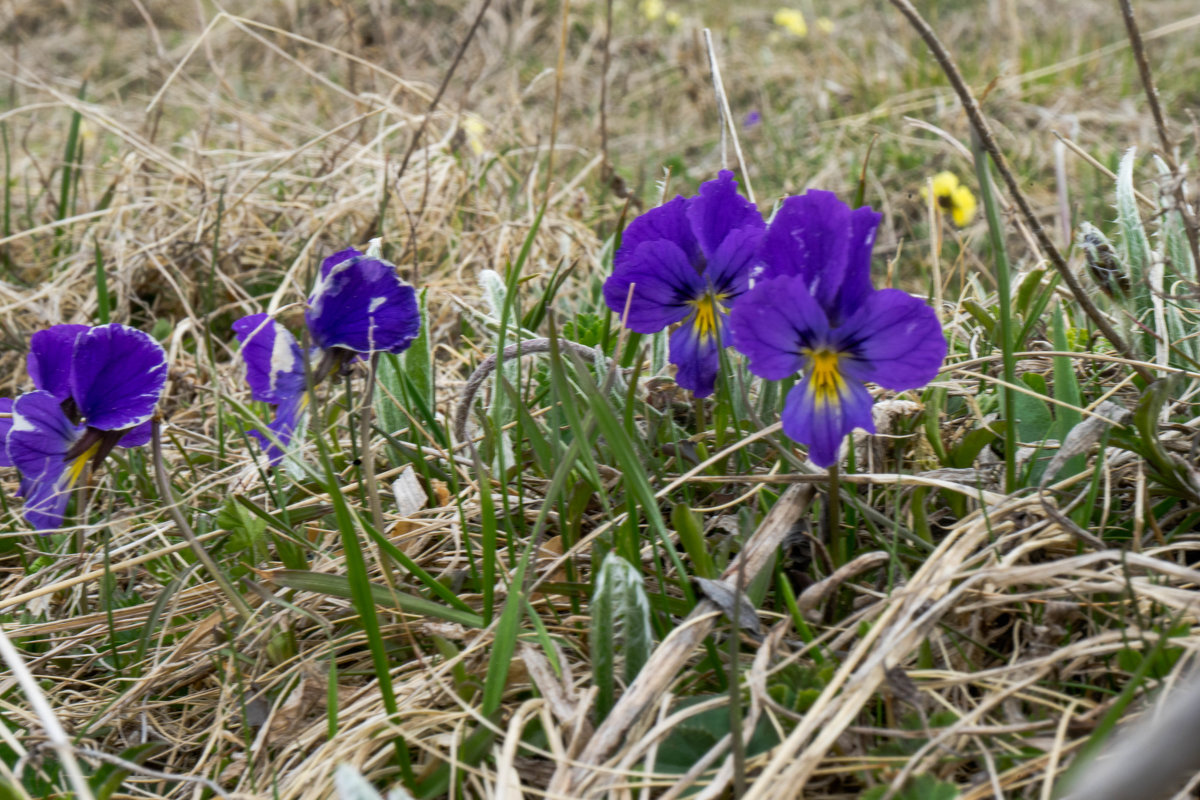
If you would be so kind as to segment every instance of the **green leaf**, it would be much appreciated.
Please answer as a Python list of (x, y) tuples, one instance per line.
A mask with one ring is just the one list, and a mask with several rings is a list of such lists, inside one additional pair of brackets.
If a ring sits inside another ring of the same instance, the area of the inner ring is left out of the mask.
[[(897, 800), (954, 800), (961, 795), (954, 784), (944, 782), (930, 775), (925, 774), (917, 776), (910, 780), (902, 790), (893, 796)], [(888, 794), (889, 785), (882, 785), (871, 788), (859, 795), (859, 800), (880, 800)]]
[(1158, 436), (1158, 426), (1163, 406), (1174, 397), (1178, 396), (1181, 380), (1180, 376), (1172, 375), (1167, 378), (1156, 380), (1147, 387), (1135, 408), (1134, 423), (1142, 443), (1147, 449), (1146, 456), (1163, 474), (1168, 475), (1177, 472), (1178, 466), (1162, 446)]
[[(104, 763), (88, 780), (96, 800), (108, 800), (120, 787), (131, 772), (112, 764)], [(121, 752), (118, 757), (131, 763), (140, 765), (150, 758), (162, 752), (167, 749), (167, 745), (161, 742), (149, 742), (131, 747)]]
[[(310, 512), (306, 509), (297, 510), (289, 516), (290, 526), (273, 514), (261, 508), (248, 498), (242, 495), (235, 495), (231, 498), (236, 501), (240, 507), (239, 511), (252, 513), (263, 525), (271, 528), (277, 551), (285, 566), (291, 569), (307, 569), (308, 563), (305, 554), (308, 544), (295, 534), (294, 527), (304, 520), (300, 517), (308, 517)], [(311, 513), (322, 511), (322, 507), (313, 506)]]
[(1130, 147), (1120, 160), (1116, 190), (1117, 219), (1121, 235), (1121, 251), (1129, 271), (1134, 320), (1151, 325), (1149, 330), (1140, 330), (1140, 349), (1145, 354), (1153, 354), (1156, 349), (1155, 339), (1151, 331), (1154, 327), (1151, 318), (1154, 300), (1152, 294), (1150, 276), (1152, 259), (1150, 244), (1139, 213), (1133, 182), (1133, 169), (1136, 156), (1136, 148)]
[(429, 333), (427, 306), (427, 289), (423, 289), (419, 296), (419, 310), (421, 325), (418, 336), (403, 354), (404, 369), (417, 394), (432, 408), (436, 405), (432, 343)]
[(969, 468), (974, 462), (984, 448), (1003, 435), (1006, 422), (1002, 421), (993, 421), (985, 427), (970, 431), (962, 439), (950, 452), (949, 466), (956, 468)]
[[(730, 715), (728, 706), (723, 705), (700, 712), (688, 718), (672, 730), (660, 746), (655, 764), (656, 771), (678, 774), (685, 773), (716, 744), (730, 732)], [(771, 749), (779, 744), (779, 736), (765, 714), (759, 721), (746, 744), (746, 757), (754, 757)], [(713, 699), (711, 695), (700, 695), (685, 699), (680, 705), (685, 707)]]
[(962, 303), (963, 308), (975, 319), (984, 330), (988, 337), (996, 341), (998, 334), (998, 321), (990, 312), (977, 302), (973, 300), (964, 300)]
[(399, 356), (389, 353), (380, 353), (376, 373), (376, 389), (373, 400), (374, 412), (379, 425), (385, 431), (393, 433), (408, 427), (408, 420), (398, 404), (404, 396), (401, 361)]
[(945, 387), (935, 386), (929, 386), (924, 394), (925, 408), (922, 417), (922, 422), (927, 440), (937, 456), (939, 463), (944, 467), (951, 466), (950, 457), (942, 438), (941, 417), (946, 405), (947, 395)]
[(232, 570), (233, 577), (239, 577), (238, 573), (244, 574), (246, 570), (267, 560), (269, 556), (266, 535), (266, 522), (250, 512), (234, 497), (230, 497), (225, 502), (216, 517), (216, 524), (220, 527), (229, 530), (231, 534), (226, 549), (238, 554), (243, 565)]
[(31, 800), (31, 798), (19, 784), (13, 784), (4, 778), (0, 777), (0, 800)]
[[(658, 539), (678, 576), (684, 576), (688, 574), (670, 538), (645, 466), (645, 460), (638, 451), (633, 439), (609, 404), (606, 396), (600, 391), (578, 358), (574, 357), (579, 366), (578, 377), (599, 428), (618, 463), (624, 466), (623, 477), (630, 494), (643, 509), (651, 532)], [(689, 605), (694, 605), (695, 597), (689, 582), (680, 577), (678, 581)]]
[(1047, 269), (1039, 267), (1033, 269), (1025, 276), (1017, 290), (1016, 303), (1016, 311), (1024, 317), (1028, 318), (1031, 306)]
[(648, 658), (652, 647), (650, 607), (641, 575), (633, 565), (614, 552), (609, 552), (602, 565), (591, 604), (591, 625), (590, 636), (593, 672), (601, 691), (597, 701), (597, 714), (602, 719), (612, 707), (615, 693), (615, 662), (617, 652), (624, 655), (623, 677), (626, 685), (635, 678)]
[[(605, 319), (599, 315), (585, 312), (576, 315), (570, 320), (563, 323), (561, 337), (589, 347), (595, 347), (603, 343), (605, 328)], [(615, 343), (615, 338), (610, 344), (609, 355)]]
[(1024, 349), (1029, 338), (1036, 326), (1041, 323), (1044, 310), (1052, 298), (1061, 279), (1060, 275), (1056, 271), (1044, 284), (1038, 283), (1033, 289), (1041, 289), (1033, 293), (1029, 306), (1023, 314), (1025, 320), (1015, 340), (1018, 349)]
[(672, 508), (671, 518), (672, 524), (679, 536), (682, 545), (694, 565), (695, 575), (703, 578), (714, 579), (718, 577), (717, 570), (711, 556), (700, 519), (685, 503), (678, 503)]
[[(1160, 238), (1158, 250), (1163, 259), (1168, 275), (1190, 280), (1195, 274), (1195, 267), (1187, 237), (1184, 220), (1177, 209), (1172, 208), (1164, 212), (1158, 233)], [(1155, 155), (1154, 161), (1160, 176), (1166, 181), (1171, 175), (1170, 167), (1159, 156)]]
[[(1054, 413), (1056, 417), (1053, 437), (1061, 443), (1065, 441), (1069, 432), (1082, 422), (1082, 414), (1079, 409), (1083, 404), (1082, 393), (1075, 373), (1072, 358), (1057, 355), (1053, 360), (1054, 390), (1055, 399), (1066, 405), (1056, 405)], [(1060, 304), (1055, 310), (1052, 333), (1054, 350), (1065, 351), (1070, 350), (1066, 332), (1063, 310)], [(1086, 467), (1086, 457), (1082, 454), (1069, 460), (1059, 473), (1062, 478), (1077, 474)]]
[[(1020, 443), (1034, 445), (1038, 444), (1049, 435), (1053, 420), (1048, 404), (1034, 395), (1024, 392), (1013, 391), (1016, 420), (1017, 439)], [(1045, 394), (1045, 384), (1039, 375), (1028, 373), (1020, 377), (1024, 383), (1037, 391)]]
[(1150, 308), (1148, 292), (1148, 273), (1151, 255), (1150, 245), (1138, 210), (1133, 181), (1133, 169), (1136, 158), (1136, 147), (1131, 147), (1123, 155), (1120, 162), (1116, 187), (1117, 220), (1121, 233), (1121, 243), (1125, 264), (1129, 267), (1132, 290), (1138, 314)]

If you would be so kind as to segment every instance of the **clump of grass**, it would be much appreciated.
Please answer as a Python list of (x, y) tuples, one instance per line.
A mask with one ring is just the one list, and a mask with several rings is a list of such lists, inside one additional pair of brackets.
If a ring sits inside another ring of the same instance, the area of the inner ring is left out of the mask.
[[(0, 732), (0, 785), (11, 795), (330, 797), (360, 797), (402, 786), (416, 797), (487, 797), (519, 791), (569, 796), (775, 794), (782, 785), (805, 797), (1040, 796), (1190, 665), (1198, 621), (1191, 604), (1200, 489), (1190, 464), (1196, 385), (1194, 228), (1180, 175), (1198, 145), (1170, 120), (1191, 102), (1188, 4), (1155, 3), (1139, 21), (1162, 103), (1166, 144), (1159, 138), (1120, 16), (1098, 3), (1069, 31), (992, 3), (985, 14), (936, 3), (929, 15), (978, 98), (1023, 204), (970, 147), (970, 122), (918, 35), (893, 9), (844, 8), (803, 38), (774, 36), (774, 9), (708, 4), (647, 20), (637, 4), (614, 1), (553, 10), (426, 4), (401, 21), (368, 4), (306, 5), (196, 20), (164, 10), (81, 21), (30, 11), (2, 34), (17, 51), (0, 113), (5, 157), (0, 263), (2, 395), (20, 392), (27, 333), (54, 323), (120, 321), (155, 333), (172, 358), (162, 424), (165, 491), (139, 450), (116, 455), (71, 529), (42, 539), (23, 529), (12, 475), (3, 473), (0, 615), (13, 664), (45, 691), (50, 712), (20, 685), (8, 686)], [(722, 128), (735, 127), (762, 210), (809, 185), (836, 190), (883, 210), (876, 279), (937, 299), (952, 355), (930, 389), (880, 402), (879, 435), (855, 440), (835, 494), (777, 426), (782, 393), (730, 364), (712, 400), (694, 401), (671, 382), (663, 335), (626, 335), (599, 295), (625, 223), (666, 194), (689, 193), (722, 166)], [(245, 432), (263, 423), (239, 376), (229, 325), (247, 312), (298, 313), (321, 257), (374, 237), (422, 293), (423, 338), (319, 394), (301, 469), (268, 471)], [(927, 213), (918, 188), (947, 167), (975, 189), (986, 212), (961, 229)], [(250, 611), (232, 605), (175, 532), (168, 496)], [(715, 102), (703, 26), (712, 28), (728, 109)], [(753, 611), (701, 581), (724, 575)]]

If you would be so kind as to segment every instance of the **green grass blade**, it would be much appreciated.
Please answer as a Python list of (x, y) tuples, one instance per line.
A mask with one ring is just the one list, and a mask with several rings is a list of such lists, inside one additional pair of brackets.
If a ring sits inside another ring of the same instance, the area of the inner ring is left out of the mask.
[[(977, 136), (972, 136), (972, 144), (975, 166), (986, 215), (997, 284), (998, 314), (998, 334), (995, 338), (1002, 351), (1003, 376), (1006, 383), (1015, 384), (1016, 378), (1012, 323), (1010, 266), (1004, 241), (1004, 231), (1000, 218), (998, 204), (993, 192), (989, 156), (985, 153)], [(1005, 421), (1011, 423), (1005, 427), (1005, 490), (1010, 493), (1016, 489), (1016, 453), (1017, 447), (1015, 402), (1013, 390), (1000, 388)]]
[[(343, 546), (347, 575), (343, 578), (348, 584), (352, 602), (361, 619), (363, 629), (366, 635), (383, 704), (390, 717), (398, 713), (398, 708), (391, 676), (391, 663), (381, 634), (372, 585), (367, 570), (365, 558), (355, 525), (354, 518), (340, 489), (327, 447), (321, 436), (316, 436), (316, 441), (321, 464), (325, 475), (325, 489), (333, 504), (338, 529)], [(395, 744), (398, 764), (406, 784), (411, 786), (414, 780), (407, 744), (400, 738), (395, 738)], [(428, 605), (441, 608), (424, 600), (419, 606)]]
[(484, 628), (482, 617), (477, 614), (447, 607), (422, 597), (399, 591), (377, 583), (367, 581), (365, 598), (361, 591), (348, 576), (310, 571), (285, 569), (273, 572), (271, 577), (274, 582), (287, 588), (318, 593), (358, 601), (361, 597), (366, 603), (368, 598), (373, 612), (376, 605), (384, 607), (397, 607), (406, 612), (457, 623), (472, 628)]

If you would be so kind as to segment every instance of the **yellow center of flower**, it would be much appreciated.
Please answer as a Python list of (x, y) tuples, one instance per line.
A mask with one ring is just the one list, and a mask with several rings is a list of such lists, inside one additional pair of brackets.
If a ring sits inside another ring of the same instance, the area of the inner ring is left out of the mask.
[(74, 459), (68, 468), (67, 474), (68, 478), (66, 488), (74, 487), (83, 471), (85, 466), (97, 453), (103, 441), (97, 441), (85, 451)]
[(845, 382), (838, 368), (840, 356), (838, 352), (827, 349), (812, 350), (806, 348), (802, 352), (809, 360), (810, 384), (814, 397), (814, 403), (819, 408), (832, 404), (839, 405), (843, 386)]
[(695, 308), (692, 324), (698, 338), (716, 338), (719, 334), (718, 318), (721, 311), (718, 305), (727, 296), (723, 294), (715, 294), (710, 290), (702, 297), (688, 302)]

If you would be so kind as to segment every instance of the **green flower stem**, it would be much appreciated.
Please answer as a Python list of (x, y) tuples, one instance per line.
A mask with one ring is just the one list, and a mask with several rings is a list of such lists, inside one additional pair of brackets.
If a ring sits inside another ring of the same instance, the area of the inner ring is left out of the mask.
[(841, 517), (840, 474), (838, 462), (828, 468), (828, 490), (825, 505), (825, 524), (827, 531), (827, 536), (836, 566), (840, 567), (850, 559), (849, 544), (842, 535)]
[(986, 214), (996, 273), (999, 314), (999, 336), (1003, 365), (1003, 376), (1006, 386), (1000, 389), (1005, 425), (1004, 432), (1005, 454), (1005, 492), (1012, 493), (1016, 487), (1016, 436), (1015, 397), (1012, 389), (1007, 388), (1016, 384), (1015, 361), (1015, 349), (1012, 332), (1011, 283), (1009, 264), (1005, 247), (1002, 227), (992, 186), (988, 159), (978, 135), (972, 135), (972, 145), (976, 170)]

